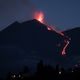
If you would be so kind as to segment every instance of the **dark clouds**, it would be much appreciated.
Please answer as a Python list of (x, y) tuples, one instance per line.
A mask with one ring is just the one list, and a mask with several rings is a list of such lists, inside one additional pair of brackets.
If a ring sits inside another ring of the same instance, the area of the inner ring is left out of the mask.
[(31, 2), (30, 0), (0, 0), (0, 27), (1, 29), (8, 25), (9, 24), (15, 21), (23, 21), (28, 20), (32, 18), (32, 15), (35, 9), (35, 7)]

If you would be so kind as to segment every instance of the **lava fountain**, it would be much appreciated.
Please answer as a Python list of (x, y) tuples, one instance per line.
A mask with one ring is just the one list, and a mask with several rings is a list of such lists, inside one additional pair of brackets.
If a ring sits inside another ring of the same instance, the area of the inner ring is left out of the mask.
[(43, 12), (39, 11), (37, 12), (35, 12), (34, 15), (34, 19), (35, 19), (41, 22), (42, 23), (44, 23), (44, 16)]

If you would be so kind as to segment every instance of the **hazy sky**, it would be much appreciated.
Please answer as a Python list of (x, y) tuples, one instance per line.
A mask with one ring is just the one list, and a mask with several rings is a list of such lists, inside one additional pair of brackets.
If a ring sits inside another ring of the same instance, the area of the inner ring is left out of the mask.
[(32, 19), (32, 15), (33, 15), (35, 11), (42, 11), (45, 15), (45, 19), (47, 22), (48, 23), (52, 25), (56, 25), (57, 28), (61, 30), (65, 30), (70, 28), (80, 26), (80, 0), (0, 0), (0, 29), (4, 28), (5, 27), (15, 21), (21, 21), (19, 22)]

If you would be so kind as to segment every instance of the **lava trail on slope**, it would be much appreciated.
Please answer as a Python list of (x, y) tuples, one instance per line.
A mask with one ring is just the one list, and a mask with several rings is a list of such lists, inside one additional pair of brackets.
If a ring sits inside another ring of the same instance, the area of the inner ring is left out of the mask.
[(50, 26), (44, 22), (44, 15), (42, 11), (37, 11), (36, 13), (35, 11), (34, 18), (35, 19), (44, 24), (47, 25), (47, 29), (50, 31), (54, 31), (67, 39), (64, 40), (64, 45), (61, 51), (61, 55), (65, 55), (66, 53), (66, 51), (70, 42), (70, 38), (64, 35), (64, 33), (62, 33), (62, 32), (57, 30), (52, 26)]

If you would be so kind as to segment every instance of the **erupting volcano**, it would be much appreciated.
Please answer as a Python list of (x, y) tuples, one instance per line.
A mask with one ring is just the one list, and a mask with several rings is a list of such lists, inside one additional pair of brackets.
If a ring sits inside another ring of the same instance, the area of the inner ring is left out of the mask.
[[(45, 24), (46, 26), (47, 24), (47, 29), (50, 31), (54, 31), (59, 34), (67, 38), (68, 37), (63, 34), (65, 33), (61, 33), (63, 32), (57, 30), (52, 26), (48, 26), (48, 24), (44, 23), (44, 13), (41, 11), (37, 12), (35, 12), (34, 15), (34, 19), (38, 20), (40, 22)], [(65, 55), (66, 53), (67, 48), (70, 42), (69, 40), (64, 40), (64, 46), (61, 52), (62, 55)]]
[(35, 19), (41, 22), (42, 23), (44, 23), (44, 16), (43, 12), (39, 11), (40, 12), (35, 12), (34, 16), (34, 20)]

